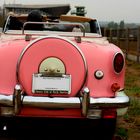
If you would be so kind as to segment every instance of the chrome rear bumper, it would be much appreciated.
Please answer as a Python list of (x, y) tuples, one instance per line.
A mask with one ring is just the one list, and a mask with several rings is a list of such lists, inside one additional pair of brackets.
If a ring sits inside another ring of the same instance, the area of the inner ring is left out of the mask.
[[(22, 105), (25, 106), (39, 107), (48, 108), (80, 108), (81, 104), (81, 102), (82, 98), (76, 97), (65, 98), (55, 97), (40, 97), (28, 96), (24, 96), (23, 98)], [(129, 104), (129, 97), (122, 91), (118, 92), (115, 98), (96, 98), (90, 97), (90, 103), (89, 108), (112, 107), (116, 108), (120, 108), (127, 107)], [(4, 95), (0, 95), (0, 105), (5, 106), (13, 106), (13, 95), (7, 95), (9, 96)]]
[[(81, 102), (82, 98), (74, 97), (67, 98), (53, 97), (54, 98), (46, 97), (39, 97), (29, 96), (25, 96), (23, 99), (22, 105), (23, 104), (25, 106), (41, 107), (46, 108), (80, 108), (81, 104)], [(103, 108), (107, 107), (112, 108), (110, 107), (119, 108), (127, 107), (129, 103), (129, 99), (128, 96), (125, 95), (123, 91), (119, 92), (118, 92), (116, 97), (114, 98), (94, 98), (90, 97), (89, 109), (90, 108)]]
[[(24, 96), (22, 101), (22, 105), (25, 106), (41, 107), (46, 108), (80, 108), (81, 104), (81, 102), (82, 98), (76, 97), (65, 98), (55, 97), (40, 97), (28, 96)], [(92, 108), (109, 107), (122, 108), (128, 106), (129, 102), (129, 97), (122, 91), (118, 92), (115, 98), (96, 98), (90, 97), (90, 103), (89, 107)], [(0, 104), (3, 106), (13, 106), (13, 95), (7, 95), (9, 96), (4, 95), (0, 95)]]
[(88, 88), (84, 88), (82, 97), (68, 97), (70, 98), (64, 97), (43, 97), (29, 96), (25, 96), (21, 95), (21, 91), (19, 87), (15, 90), (14, 95), (5, 96), (7, 95), (0, 95), (0, 105), (3, 107), (7, 106), (8, 107), (13, 107), (14, 113), (14, 114), (18, 114), (21, 108), (21, 106), (35, 107), (38, 108), (77, 108), (82, 109), (82, 113), (85, 117), (87, 114), (89, 109), (94, 109), (113, 108), (119, 109), (128, 107), (129, 103), (129, 97), (123, 92), (125, 91), (120, 91), (116, 93), (116, 97), (112, 98), (97, 98), (89, 97), (89, 92)]

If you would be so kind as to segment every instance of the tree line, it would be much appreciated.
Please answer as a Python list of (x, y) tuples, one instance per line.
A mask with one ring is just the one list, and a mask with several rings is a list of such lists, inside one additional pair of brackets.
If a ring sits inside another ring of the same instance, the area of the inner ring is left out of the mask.
[(119, 23), (112, 21), (108, 23), (107, 23), (105, 27), (109, 29), (119, 29), (132, 28), (138, 28), (140, 25), (140, 24), (132, 23), (125, 23), (124, 20), (121, 20)]
[(107, 27), (109, 28), (116, 29), (121, 28), (119, 29), (124, 29), (125, 28), (125, 24), (124, 20), (121, 20), (120, 23), (119, 23), (112, 21), (108, 23)]

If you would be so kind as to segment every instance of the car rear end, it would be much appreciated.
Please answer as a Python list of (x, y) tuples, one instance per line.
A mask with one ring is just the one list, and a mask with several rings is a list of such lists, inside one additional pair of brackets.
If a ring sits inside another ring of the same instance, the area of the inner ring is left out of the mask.
[[(2, 125), (5, 124), (15, 122), (15, 127), (20, 125), (16, 123), (20, 121), (25, 121), (24, 125), (29, 126), (31, 122), (29, 124), (28, 120), (35, 120), (36, 127), (40, 124), (41, 120), (51, 129), (70, 127), (75, 130), (79, 129), (85, 132), (91, 132), (90, 136), (99, 138), (100, 137), (110, 139), (112, 138), (115, 130), (117, 116), (125, 114), (129, 103), (129, 99), (124, 92), (125, 65), (125, 61), (123, 53), (118, 47), (106, 41), (101, 37), (88, 37), (83, 34), (83, 36), (76, 36), (75, 38), (76, 32), (73, 37), (69, 37), (57, 35), (50, 35), (38, 37), (33, 37), (33, 35), (23, 35), (24, 39), (20, 38), (17, 42), (15, 38), (10, 44), (2, 43), (1, 47), (2, 53), (3, 49), (2, 46), (6, 45), (8, 49), (5, 48), (9, 55), (7, 56), (1, 53), (1, 57), (5, 59), (6, 63), (10, 63), (10, 66), (5, 65), (1, 59), (0, 62), (3, 67), (0, 75), (2, 80), (1, 85), (1, 96), (0, 94), (1, 113)], [(10, 74), (7, 69), (11, 69)], [(9, 59), (4, 57), (8, 57), (12, 59)]]

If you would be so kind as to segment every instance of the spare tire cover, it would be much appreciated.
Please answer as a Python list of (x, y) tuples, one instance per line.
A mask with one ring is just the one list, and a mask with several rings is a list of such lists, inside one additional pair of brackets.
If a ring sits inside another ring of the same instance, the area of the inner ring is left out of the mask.
[[(67, 96), (71, 97), (76, 95), (82, 87), (84, 84), (86, 77), (87, 73), (87, 69), (86, 62), (84, 56), (78, 47), (73, 42), (61, 37), (57, 36), (48, 36), (41, 38), (37, 39), (28, 45), (22, 52), (19, 59), (17, 67), (17, 77), (18, 81), (21, 85), (26, 93), (27, 94), (33, 96), (39, 96), (37, 95), (46, 96), (51, 96), (49, 95), (45, 94), (36, 94), (32, 93), (32, 75), (35, 73), (39, 73), (39, 67), (41, 62), (45, 59), (50, 57), (54, 57), (58, 58), (63, 62), (65, 66), (66, 72), (65, 74), (70, 74), (72, 79), (71, 82), (71, 93), (67, 95), (65, 95), (61, 94), (61, 96)], [(51, 95), (52, 96), (60, 96), (58, 93), (57, 95)]]

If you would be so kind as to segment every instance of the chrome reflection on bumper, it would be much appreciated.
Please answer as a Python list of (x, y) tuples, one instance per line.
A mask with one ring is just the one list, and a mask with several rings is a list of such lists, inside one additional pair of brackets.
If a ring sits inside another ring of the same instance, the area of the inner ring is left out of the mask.
[(116, 97), (114, 98), (95, 98), (97, 99), (93, 98), (90, 98), (90, 106), (91, 108), (95, 108), (95, 107), (99, 108), (102, 107), (100, 108), (104, 107), (104, 108), (106, 107), (123, 108), (128, 106), (129, 104), (129, 97), (123, 92), (125, 91), (120, 91), (116, 93)]
[[(76, 97), (65, 98), (55, 97), (52, 98), (48, 97), (38, 97), (30, 96), (26, 96), (23, 98), (23, 102), (22, 104), (26, 106), (42, 107), (53, 108), (80, 108), (81, 100), (83, 99)], [(123, 91), (119, 91), (121, 92), (118, 92), (115, 98), (94, 98), (90, 97), (89, 108), (103, 108), (107, 107), (122, 108), (127, 107), (129, 104), (129, 98)]]
[[(81, 108), (81, 105), (82, 97), (68, 97), (70, 98), (62, 97), (64, 98), (58, 97), (51, 97), (53, 98), (48, 97), (44, 97), (26, 96), (22, 97), (22, 106), (36, 107), (47, 108)], [(90, 97), (89, 100), (89, 104), (88, 108), (90, 109), (94, 109), (111, 108), (116, 108), (116, 109), (128, 107), (129, 105), (129, 97), (122, 91), (117, 92), (117, 93), (115, 98), (94, 98)], [(15, 107), (13, 100), (13, 95), (5, 96), (7, 95), (0, 95), (0, 105), (2, 106)], [(85, 110), (86, 111), (87, 107)]]
[(48, 97), (39, 97), (29, 96), (25, 96), (23, 99), (23, 103), (22, 101), (23, 106), (30, 106), (35, 107), (50, 108), (80, 108), (80, 99), (76, 97), (64, 98), (56, 97), (52, 98)]
[(13, 95), (9, 95), (5, 96), (7, 95), (1, 95), (0, 93), (0, 105), (5, 106), (13, 106)]

